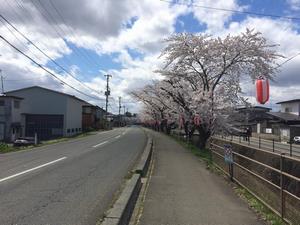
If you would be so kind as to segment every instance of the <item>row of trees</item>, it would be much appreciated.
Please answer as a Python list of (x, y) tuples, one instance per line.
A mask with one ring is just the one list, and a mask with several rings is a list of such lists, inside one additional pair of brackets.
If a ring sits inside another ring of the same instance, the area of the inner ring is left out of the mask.
[(275, 45), (268, 44), (266, 40), (261, 33), (250, 30), (246, 30), (246, 32), (233, 36), (229, 35), (224, 38), (216, 37), (218, 38), (203, 34), (196, 35), (185, 33), (173, 35), (166, 40), (167, 46), (162, 52), (161, 56), (165, 61), (164, 67), (155, 72), (162, 74), (163, 79), (152, 83), (138, 90), (131, 93), (134, 98), (144, 103), (143, 114), (144, 121), (159, 123), (160, 128), (169, 132), (171, 127), (175, 125), (181, 126), (189, 137), (197, 130), (200, 138), (200, 148), (204, 147), (208, 139), (218, 130), (230, 130), (231, 116), (236, 105), (241, 104), (247, 104), (247, 100), (242, 97), (242, 92), (240, 84), (243, 79), (250, 77), (254, 82), (256, 78), (273, 79), (277, 69), (276, 59), (281, 56), (277, 54), (274, 49)]

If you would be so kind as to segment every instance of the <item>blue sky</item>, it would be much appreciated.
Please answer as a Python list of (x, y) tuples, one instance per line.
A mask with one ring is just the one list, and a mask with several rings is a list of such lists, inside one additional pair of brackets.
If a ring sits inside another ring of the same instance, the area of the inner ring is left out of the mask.
[[(129, 92), (159, 78), (155, 71), (163, 66), (163, 61), (159, 56), (165, 45), (163, 40), (172, 34), (181, 32), (202, 33), (223, 37), (229, 34), (239, 34), (247, 28), (254, 29), (261, 32), (272, 43), (279, 44), (278, 52), (288, 57), (300, 52), (300, 20), (291, 20), (243, 14), (216, 10), (204, 9), (195, 5), (204, 6), (234, 10), (277, 15), (291, 17), (300, 17), (300, 0), (250, 0), (246, 1), (234, 0), (197, 0), (193, 1), (179, 0), (180, 4), (170, 3), (158, 0), (143, 0), (139, 1), (131, 0), (114, 1), (108, 0), (93, 0), (89, 1), (79, 0), (51, 0), (63, 16), (62, 21), (50, 4), (45, 1), (44, 5), (48, 11), (56, 20), (51, 23), (51, 18), (45, 18), (45, 9), (36, 8), (30, 1), (22, 1), (23, 8), (19, 7), (15, 1), (0, 0), (0, 9), (2, 14), (28, 37), (54, 59), (58, 63), (68, 70), (91, 89), (84, 89), (77, 81), (63, 73), (40, 54), (17, 34), (10, 32), (2, 22), (0, 29), (1, 34), (18, 46), (27, 46), (30, 50), (26, 51), (30, 56), (35, 56), (38, 61), (53, 70), (65, 81), (94, 97), (90, 98), (82, 95), (71, 89), (45, 74), (27, 60), (2, 43), (0, 45), (0, 65), (6, 77), (5, 88), (9, 90), (32, 85), (39, 85), (52, 88), (73, 94), (95, 104), (103, 106), (103, 100), (97, 100), (98, 96), (104, 97), (105, 81), (104, 74), (112, 73), (111, 85), (112, 99), (117, 99), (121, 95), (130, 110), (137, 111), (139, 107), (130, 99)], [(298, 97), (297, 92), (300, 88), (300, 82), (297, 71), (299, 71), (300, 57), (296, 58), (283, 67), (278, 77), (278, 82), (271, 85), (272, 102), (280, 101), (289, 98)], [(250, 96), (254, 103), (252, 86), (244, 85), (245, 94)], [(113, 111), (117, 110), (116, 103), (112, 102)], [(73, 36), (64, 31), (73, 30)], [(55, 30), (62, 34), (59, 36)]]

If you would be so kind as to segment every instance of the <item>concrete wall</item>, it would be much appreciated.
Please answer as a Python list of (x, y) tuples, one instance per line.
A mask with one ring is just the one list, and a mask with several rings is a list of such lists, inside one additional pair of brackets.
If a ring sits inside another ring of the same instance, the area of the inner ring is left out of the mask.
[[(65, 117), (65, 127), (66, 127), (64, 135), (69, 136), (82, 132), (82, 106), (85, 104), (73, 98), (69, 97), (67, 101), (67, 112), (66, 110), (67, 117)], [(70, 129), (70, 131), (68, 134), (67, 130)]]
[(297, 115), (299, 115), (299, 106), (300, 106), (299, 102), (295, 102), (291, 103), (282, 103), (281, 106), (281, 112), (286, 112), (286, 108), (290, 109), (289, 110), (289, 113)]

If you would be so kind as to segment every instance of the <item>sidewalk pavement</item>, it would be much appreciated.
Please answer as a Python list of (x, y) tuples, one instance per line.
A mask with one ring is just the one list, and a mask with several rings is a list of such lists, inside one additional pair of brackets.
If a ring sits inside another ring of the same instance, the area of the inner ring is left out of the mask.
[(154, 139), (154, 169), (146, 196), (143, 213), (140, 221), (140, 225), (262, 225), (266, 223), (258, 219), (254, 212), (249, 209), (247, 204), (236, 195), (230, 185), (221, 177), (207, 170), (205, 163), (201, 161), (195, 156), (171, 138), (161, 133), (151, 132)]

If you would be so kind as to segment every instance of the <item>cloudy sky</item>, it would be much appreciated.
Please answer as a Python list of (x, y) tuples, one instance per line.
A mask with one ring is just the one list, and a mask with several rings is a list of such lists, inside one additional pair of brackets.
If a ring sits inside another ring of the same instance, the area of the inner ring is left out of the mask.
[[(109, 74), (113, 76), (110, 83), (111, 93), (109, 110), (117, 112), (118, 96), (121, 96), (129, 111), (137, 111), (139, 107), (128, 96), (129, 91), (141, 87), (152, 80), (159, 79), (158, 75), (152, 72), (162, 66), (162, 60), (158, 58), (164, 45), (163, 41), (168, 35), (180, 32), (207, 33), (216, 36), (223, 36), (230, 33), (235, 34), (242, 32), (247, 28), (259, 31), (268, 39), (270, 43), (278, 44), (277, 50), (288, 58), (300, 53), (300, 19), (291, 19), (259, 16), (237, 13), (232, 11), (239, 11), (278, 15), (284, 17), (300, 17), (300, 0), (201, 0), (187, 1), (135, 0), (0, 0), (0, 7), (1, 17), (0, 30), (1, 36), (29, 56), (45, 67), (65, 82), (91, 97), (83, 95), (58, 81), (23, 56), (2, 40), (0, 40), (0, 66), (4, 80), (4, 87), (5, 91), (29, 86), (38, 85), (75, 95), (99, 106), (104, 106), (105, 74)], [(265, 105), (274, 108), (276, 102), (294, 98), (300, 98), (300, 55), (283, 66), (277, 75), (275, 83), (271, 83), (271, 101)], [(40, 52), (10, 26), (3, 18), (9, 22), (58, 64), (55, 64)], [(253, 97), (255, 93), (254, 85), (249, 81), (244, 81), (242, 85), (246, 94)], [(203, 8), (202, 6), (227, 9), (227, 11)]]

